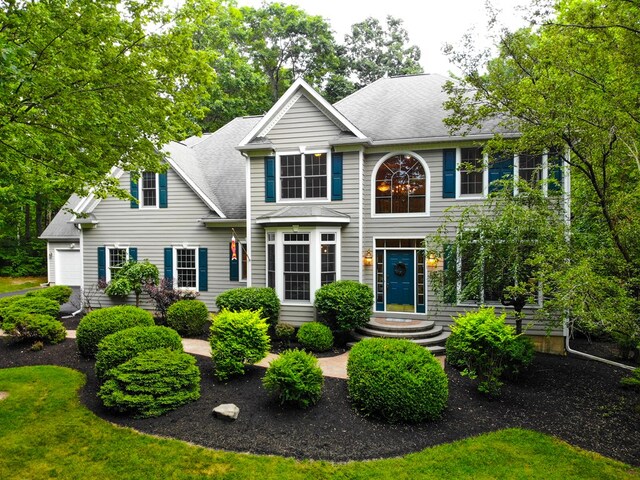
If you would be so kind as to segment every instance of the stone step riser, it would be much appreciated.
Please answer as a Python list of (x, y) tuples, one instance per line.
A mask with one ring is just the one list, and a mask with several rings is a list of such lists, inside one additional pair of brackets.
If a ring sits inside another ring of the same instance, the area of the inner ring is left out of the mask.
[(435, 322), (429, 321), (431, 322), (424, 322), (419, 325), (411, 325), (403, 326), (402, 323), (398, 323), (398, 325), (388, 325), (370, 322), (364, 328), (388, 332), (419, 332), (431, 329), (435, 327)]
[[(449, 332), (442, 332), (437, 336), (428, 338), (414, 339), (406, 339), (423, 346), (443, 346), (450, 334)], [(360, 340), (373, 337), (360, 334), (356, 332), (354, 335), (355, 339)]]

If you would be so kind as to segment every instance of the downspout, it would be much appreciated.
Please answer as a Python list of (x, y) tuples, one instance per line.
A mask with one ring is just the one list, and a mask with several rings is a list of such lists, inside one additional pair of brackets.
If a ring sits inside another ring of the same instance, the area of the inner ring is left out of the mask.
[(611, 365), (617, 367), (629, 370), (633, 370), (636, 369), (632, 366), (627, 365), (603, 358), (592, 355), (572, 349), (569, 344), (569, 333), (568, 320), (565, 320), (563, 327), (563, 333), (565, 336), (565, 346), (567, 353), (583, 358), (591, 360), (597, 361)]

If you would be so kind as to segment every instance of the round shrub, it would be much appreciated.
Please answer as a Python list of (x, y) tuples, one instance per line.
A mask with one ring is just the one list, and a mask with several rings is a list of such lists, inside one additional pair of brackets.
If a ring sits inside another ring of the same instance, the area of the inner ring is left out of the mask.
[(48, 298), (57, 302), (61, 305), (68, 302), (73, 292), (72, 288), (67, 286), (61, 285), (55, 285), (39, 290), (30, 291), (25, 295), (28, 297), (41, 297)]
[(80, 322), (77, 328), (76, 335), (76, 339), (79, 350), (82, 355), (88, 357), (94, 357), (97, 352), (99, 342), (108, 335), (118, 331), (137, 326), (154, 326), (153, 316), (148, 312), (140, 308), (133, 306), (115, 306), (93, 311), (87, 314)]
[(205, 325), (209, 319), (209, 313), (205, 303), (198, 300), (180, 300), (169, 307), (167, 311), (167, 325), (177, 331), (180, 335), (187, 336), (198, 336), (202, 334)]
[(138, 418), (158, 416), (177, 408), (200, 397), (200, 372), (193, 356), (180, 352), (168, 349), (157, 349), (143, 352), (126, 362), (111, 370), (108, 380), (101, 386), (98, 395), (106, 407), (122, 413), (129, 413)]
[(302, 346), (314, 352), (323, 352), (332, 348), (334, 339), (331, 331), (329, 327), (319, 322), (310, 322), (308, 323), (304, 323), (299, 329), (297, 335), (297, 339)]
[(238, 288), (229, 290), (219, 295), (216, 300), (216, 304), (219, 310), (225, 309), (234, 312), (238, 312), (244, 310), (261, 311), (269, 326), (273, 327), (278, 323), (280, 308), (280, 301), (274, 289), (266, 287), (250, 287), (248, 288)]
[(438, 418), (446, 406), (448, 399), (448, 379), (443, 369), (430, 351), (407, 340), (373, 338), (358, 342), (350, 351), (347, 366), (349, 396), (354, 406), (366, 415), (370, 415), (393, 423), (398, 422), (414, 423)]
[(330, 326), (332, 330), (345, 332), (367, 324), (372, 314), (372, 308), (374, 299), (373, 290), (367, 285), (355, 281), (343, 280), (324, 285), (316, 291), (314, 303), (319, 320)]
[(167, 348), (174, 351), (182, 352), (183, 348), (181, 339), (177, 332), (171, 328), (160, 326), (145, 326), (128, 328), (106, 336), (99, 342), (96, 357), (95, 371), (98, 378), (103, 381), (107, 376), (110, 370), (126, 362), (142, 352), (162, 348)]
[(51, 344), (55, 344), (63, 341), (66, 337), (66, 330), (62, 322), (49, 315), (41, 314), (25, 314), (2, 324), (6, 334), (20, 340), (33, 340), (40, 341)]
[(3, 320), (3, 316), (4, 312), (11, 304), (19, 299), (24, 298), (26, 297), (23, 295), (16, 295), (12, 296), (4, 297), (0, 298), (0, 327)]
[(275, 333), (275, 337), (280, 340), (286, 340), (286, 341), (290, 340), (294, 337), (295, 333), (295, 327), (288, 323), (282, 322), (278, 322), (275, 327), (274, 331)]
[(318, 402), (321, 396), (324, 382), (324, 378), (316, 357), (306, 352), (297, 349), (284, 351), (277, 359), (273, 360), (267, 370), (263, 379), (263, 384), (266, 390), (277, 398), (281, 404), (292, 404), (304, 408), (311, 406)]
[(225, 380), (236, 374), (243, 374), (245, 365), (256, 363), (266, 357), (270, 347), (270, 340), (267, 333), (268, 325), (258, 312), (250, 311), (231, 312), (223, 309), (214, 319), (211, 328), (211, 335), (210, 342), (212, 350), (212, 359), (214, 363), (216, 376), (221, 380)]
[(52, 317), (57, 318), (60, 310), (60, 306), (58, 302), (44, 297), (25, 297), (16, 298), (10, 302), (6, 302), (2, 307), (0, 314), (2, 318), (3, 324), (6, 323), (12, 324), (16, 322), (25, 315), (36, 314), (46, 315)]

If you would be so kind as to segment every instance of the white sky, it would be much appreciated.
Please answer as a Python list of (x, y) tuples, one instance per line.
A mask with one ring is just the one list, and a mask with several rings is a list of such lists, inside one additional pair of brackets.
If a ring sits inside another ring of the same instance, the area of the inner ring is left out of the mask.
[[(341, 44), (344, 40), (344, 34), (350, 32), (350, 26), (371, 16), (378, 18), (384, 25), (387, 14), (402, 19), (404, 28), (408, 31), (410, 43), (418, 46), (422, 51), (421, 63), (426, 73), (438, 73), (446, 75), (449, 71), (459, 73), (442, 52), (442, 48), (445, 43), (457, 44), (465, 33), (474, 28), (480, 47), (491, 46), (491, 41), (484, 32), (487, 22), (484, 0), (447, 0), (443, 1), (421, 0), (278, 0), (282, 3), (299, 5), (308, 14), (319, 15), (328, 20), (334, 30), (336, 40)], [(499, 22), (512, 29), (525, 25), (517, 6), (528, 3), (521, 0), (492, 0), (492, 4), (502, 12), (499, 16)], [(262, 4), (262, 0), (237, 0), (239, 5), (258, 7)]]

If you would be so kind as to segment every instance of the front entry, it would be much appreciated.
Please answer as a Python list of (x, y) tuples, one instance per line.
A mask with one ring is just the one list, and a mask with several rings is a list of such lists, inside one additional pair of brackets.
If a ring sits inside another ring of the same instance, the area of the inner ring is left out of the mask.
[(415, 250), (386, 250), (386, 311), (405, 312), (415, 312), (415, 287), (414, 283), (415, 279), (414, 269), (415, 261)]

